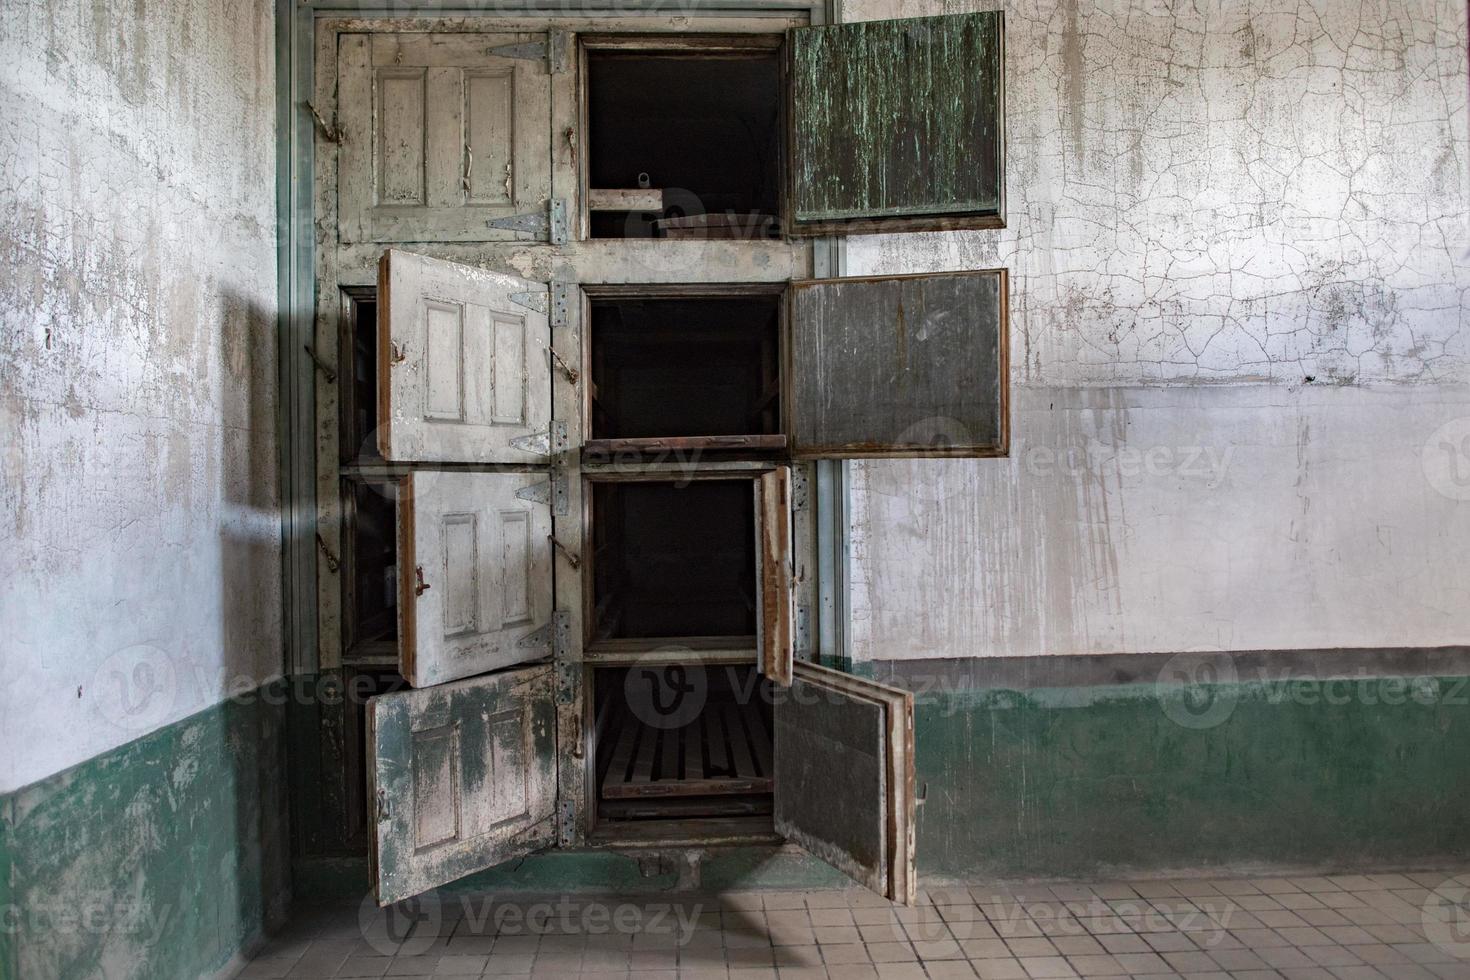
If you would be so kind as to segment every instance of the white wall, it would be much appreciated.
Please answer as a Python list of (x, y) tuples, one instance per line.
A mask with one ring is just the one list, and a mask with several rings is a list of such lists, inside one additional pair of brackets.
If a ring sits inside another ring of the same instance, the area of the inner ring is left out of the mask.
[(16, 788), (218, 702), (229, 684), (251, 684), (280, 671), (280, 578), (275, 435), (274, 37), (270, 0), (228, 3), (11, 0), (0, 9), (0, 454), (3, 499), (0, 525), (0, 791)]
[[(880, 461), (852, 466), (853, 644), (858, 659), (1470, 643), (1470, 230), (1470, 145), (1467, 141), (1466, 7), (1459, 2), (1065, 0), (1007, 4), (1008, 226), (1004, 231), (853, 238), (848, 249), (850, 275), (1008, 266), (1012, 273), (1013, 457), (1002, 461)], [(987, 8), (899, 0), (858, 0), (843, 7), (849, 20)]]

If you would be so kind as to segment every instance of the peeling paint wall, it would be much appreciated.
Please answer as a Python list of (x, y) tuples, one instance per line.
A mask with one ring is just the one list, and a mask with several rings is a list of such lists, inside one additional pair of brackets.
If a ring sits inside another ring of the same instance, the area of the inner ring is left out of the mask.
[(280, 672), (280, 576), (275, 421), (274, 7), (266, 0), (226, 3), (17, 0), (0, 9), (0, 403), (3, 546), (0, 555), (0, 653), (5, 681), (0, 697), (0, 792), (23, 786), (218, 703), (225, 694)]
[[(857, 660), (1186, 650), (1462, 644), (1470, 623), (1470, 328), (1470, 144), (1467, 140), (1466, 6), (1456, 0), (1165, 3), (1158, 0), (1007, 3), (1007, 230), (853, 238), (848, 245), (849, 275), (1008, 267), (1012, 276), (1013, 451), (1010, 460), (857, 462), (851, 469), (853, 648)], [(997, 8), (915, 0), (848, 0), (843, 17), (853, 20)]]

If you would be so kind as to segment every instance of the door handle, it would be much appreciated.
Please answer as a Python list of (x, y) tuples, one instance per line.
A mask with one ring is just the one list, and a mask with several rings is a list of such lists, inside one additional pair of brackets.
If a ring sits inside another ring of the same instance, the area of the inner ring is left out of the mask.
[(422, 566), (415, 566), (415, 573), (416, 580), (415, 591), (415, 597), (420, 596), (431, 587), (424, 579)]

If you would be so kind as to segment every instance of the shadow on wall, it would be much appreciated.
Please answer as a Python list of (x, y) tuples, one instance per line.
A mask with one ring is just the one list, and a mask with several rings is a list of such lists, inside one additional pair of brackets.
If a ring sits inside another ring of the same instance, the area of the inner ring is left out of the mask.
[[(219, 315), (200, 321), (219, 324), (218, 413), (207, 437), (179, 422), (182, 468), (168, 476), (191, 484), (164, 488), (177, 502), (210, 487), (218, 498), (201, 502), (217, 513), (219, 587), (215, 651), (174, 650), (177, 660), (153, 648), (105, 663), (90, 686), (99, 689), (96, 718), (140, 737), (0, 799), (0, 906), (13, 911), (0, 927), (0, 977), (188, 977), (212, 974), (283, 917), (289, 903), (289, 851), (285, 783), (285, 687), (279, 679), (258, 687), (258, 679), (281, 674), (279, 520), (274, 415), (275, 313), (221, 286)], [(166, 722), (178, 696), (197, 696), (208, 707), (178, 722)], [(176, 607), (208, 598), (182, 594), (159, 599)], [(189, 447), (190, 438), (204, 438), (205, 453)]]

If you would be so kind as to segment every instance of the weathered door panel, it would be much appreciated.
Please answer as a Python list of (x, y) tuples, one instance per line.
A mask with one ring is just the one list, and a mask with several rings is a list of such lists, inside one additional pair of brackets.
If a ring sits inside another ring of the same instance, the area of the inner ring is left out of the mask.
[(523, 214), (544, 216), (550, 195), (550, 78), (545, 57), (514, 57), (515, 52), (532, 55), (547, 34), (342, 34), (339, 39), (339, 235), (342, 242), (535, 240), (548, 238), (546, 228), (521, 229), (491, 226), (490, 222)]
[(551, 518), (545, 474), (460, 472), (418, 470), (400, 479), (398, 504), (399, 636), (400, 673), (415, 687), (420, 688), (533, 660), (550, 655), (553, 588), (550, 548)]
[(379, 451), (385, 460), (399, 462), (545, 463), (551, 424), (551, 386), (546, 284), (393, 249), (385, 252), (379, 262), (378, 331), (379, 391)]
[(914, 862), (914, 817), (913, 694), (813, 664), (797, 661), (789, 689), (776, 693), (774, 711), (774, 819), (776, 831), (877, 893), (897, 902), (912, 905), (917, 889)]
[(803, 281), (793, 283), (789, 293), (788, 427), (792, 456), (799, 458), (874, 456), (1005, 456), (1008, 451), (1008, 355), (1007, 274), (1004, 269), (972, 272)]
[(846, 231), (885, 231), (1004, 226), (1004, 14), (998, 11), (909, 19), (870, 21), (790, 30), (788, 232), (801, 235)]
[(791, 682), (795, 642), (795, 590), (792, 549), (791, 470), (783, 466), (761, 475), (756, 484), (756, 542), (758, 594), (757, 613), (758, 662), (761, 673), (776, 683), (785, 686)]
[(544, 664), (434, 687), (379, 696), (368, 702), (367, 725), (374, 889), (382, 906), (553, 844), (556, 789), (555, 725), (552, 667)]

